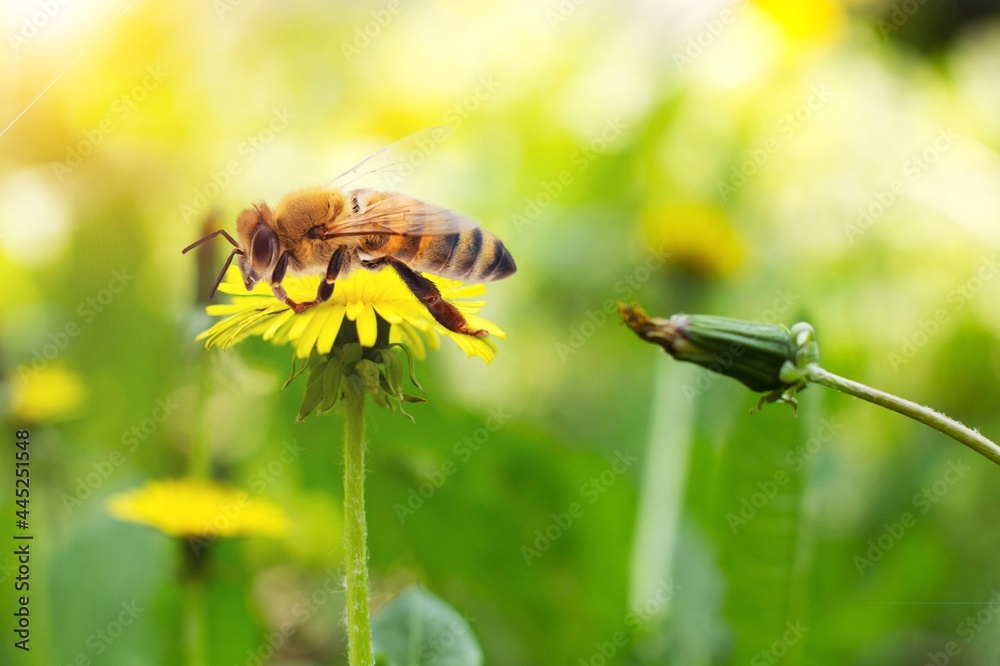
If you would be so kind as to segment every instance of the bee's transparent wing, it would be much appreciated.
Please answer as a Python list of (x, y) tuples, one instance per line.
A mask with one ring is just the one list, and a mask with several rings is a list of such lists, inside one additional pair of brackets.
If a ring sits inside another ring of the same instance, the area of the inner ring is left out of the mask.
[(401, 235), (422, 236), (454, 234), (480, 226), (473, 219), (445, 208), (403, 195), (389, 195), (369, 205), (365, 211), (358, 215), (349, 215), (343, 216), (327, 227), (323, 235), (326, 239), (344, 236), (373, 235)]
[(367, 187), (380, 190), (392, 190), (397, 188), (451, 135), (452, 128), (445, 126), (432, 126), (416, 132), (378, 151), (326, 184), (328, 188), (346, 190), (362, 189)]

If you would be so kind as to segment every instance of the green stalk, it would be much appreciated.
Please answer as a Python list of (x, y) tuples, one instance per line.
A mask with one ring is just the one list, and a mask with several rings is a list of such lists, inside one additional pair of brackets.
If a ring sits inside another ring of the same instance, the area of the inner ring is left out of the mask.
[[(204, 546), (196, 547), (187, 539), (181, 542), (184, 549), (184, 570), (182, 583), (185, 609), (183, 621), (183, 648), (188, 666), (205, 666), (207, 662), (205, 647), (205, 576), (210, 550)], [(203, 429), (205, 406), (211, 380), (211, 369), (207, 359), (203, 357), (199, 360), (197, 369), (200, 395), (196, 406), (194, 430), (190, 441), (189, 474), (192, 479), (207, 480), (211, 477), (211, 453)]]
[(345, 441), (344, 503), (346, 586), (349, 659), (350, 666), (372, 666), (374, 662), (369, 611), (369, 591), (366, 538), (367, 534), (364, 498), (365, 468), (364, 413), (364, 388), (356, 376), (347, 376), (344, 385), (344, 391), (346, 414)]
[(807, 369), (806, 376), (808, 381), (823, 385), (891, 410), (918, 421), (935, 429), (963, 444), (1000, 466), (1000, 446), (988, 439), (978, 432), (953, 419), (928, 407), (903, 399), (831, 373), (815, 364), (811, 364)]
[[(197, 558), (200, 556), (194, 554), (190, 542), (184, 540), (180, 542), (184, 550), (184, 565), (186, 569), (183, 573), (182, 579), (184, 606), (183, 629), (183, 648), (186, 659), (185, 663), (189, 666), (206, 666), (207, 662), (205, 647), (205, 600), (204, 561)], [(200, 557), (207, 557), (207, 552)]]
[(199, 394), (195, 409), (194, 428), (190, 442), (189, 465), (189, 473), (192, 478), (202, 480), (211, 478), (211, 451), (204, 429), (205, 416), (208, 402), (207, 398), (210, 393), (212, 378), (212, 369), (208, 359), (204, 355), (197, 361), (198, 390)]

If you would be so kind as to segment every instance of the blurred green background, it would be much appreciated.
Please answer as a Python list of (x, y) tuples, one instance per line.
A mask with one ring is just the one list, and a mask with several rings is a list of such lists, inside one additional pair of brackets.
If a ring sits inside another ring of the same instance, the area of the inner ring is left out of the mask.
[[(253, 664), (286, 625), (270, 664), (346, 664), (342, 593), (300, 610), (328, 579), (340, 584), (341, 414), (292, 423), (303, 385), (279, 391), (292, 351), (252, 340), (226, 352), (203, 350), (192, 338), (208, 325), (196, 257), (180, 255), (214, 209), (227, 229), (247, 204), (325, 182), (380, 147), (425, 126), (453, 128), (406, 190), (475, 216), (504, 240), (519, 265), (517, 276), (489, 286), (485, 315), (509, 333), (490, 367), (446, 344), (417, 367), (430, 402), (411, 407), (417, 423), (376, 409), (369, 414), (369, 522), (375, 610), (414, 582), (446, 600), (469, 620), (490, 664), (1000, 664), (1000, 470), (934, 431), (823, 388), (806, 390), (797, 418), (781, 404), (750, 416), (757, 397), (735, 383), (675, 363), (621, 326), (607, 304), (635, 298), (654, 315), (685, 311), (815, 325), (826, 368), (942, 410), (999, 437), (1000, 318), (997, 250), (1000, 240), (1000, 27), (991, 2), (653, 1), (281, 3), (250, 0), (163, 3), (18, 1), (3, 4), (0, 54), (0, 319), (5, 441), (20, 427), (32, 430), (32, 651), (13, 650), (13, 540), (0, 547), (4, 664), (179, 664), (178, 544), (151, 529), (110, 518), (106, 498), (150, 480), (184, 475), (193, 439), (211, 442), (215, 476), (283, 506), (293, 524), (288, 540), (245, 538), (218, 543), (208, 597), (211, 664)], [(398, 511), (450, 461), (455, 469), (411, 516)], [(14, 523), (11, 453), (0, 496), (5, 536)], [(144, 609), (127, 627), (114, 627), (125, 603)], [(203, 273), (214, 278), (224, 251), (214, 245)]]

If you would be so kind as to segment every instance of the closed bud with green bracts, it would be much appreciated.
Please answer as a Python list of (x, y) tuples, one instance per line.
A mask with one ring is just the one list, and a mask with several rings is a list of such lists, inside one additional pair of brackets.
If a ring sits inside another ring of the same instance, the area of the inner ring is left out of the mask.
[(809, 325), (796, 325), (795, 334), (783, 325), (759, 323), (717, 316), (677, 314), (667, 319), (648, 317), (638, 305), (619, 303), (619, 313), (626, 324), (643, 339), (661, 346), (675, 359), (695, 363), (715, 372), (738, 380), (756, 392), (781, 392), (802, 383), (797, 369), (819, 358)]

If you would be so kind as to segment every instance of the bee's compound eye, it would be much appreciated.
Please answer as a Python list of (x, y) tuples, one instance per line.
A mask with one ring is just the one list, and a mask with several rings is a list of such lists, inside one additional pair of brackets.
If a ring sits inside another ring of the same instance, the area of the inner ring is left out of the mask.
[(275, 233), (271, 228), (264, 224), (260, 224), (251, 242), (251, 255), (253, 267), (258, 274), (263, 274), (270, 266), (274, 259), (277, 249), (277, 238)]

